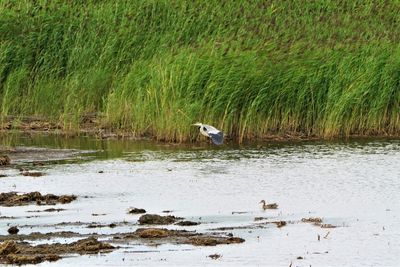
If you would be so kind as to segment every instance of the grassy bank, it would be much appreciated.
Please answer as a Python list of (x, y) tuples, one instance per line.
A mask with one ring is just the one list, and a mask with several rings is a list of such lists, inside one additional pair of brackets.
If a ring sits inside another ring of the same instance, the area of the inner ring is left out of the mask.
[(80, 119), (83, 114), (96, 112), (100, 114), (102, 126), (131, 132), (137, 136), (148, 135), (161, 140), (188, 141), (194, 134), (191, 123), (199, 121), (215, 125), (236, 139), (262, 138), (270, 134), (302, 134), (329, 138), (339, 136), (400, 134), (400, 28), (399, 1), (290, 1), (200, 1), (167, 0), (129, 1), (52, 1), (48, 0), (28, 1), (2, 0), (0, 4), (0, 87), (1, 115), (41, 116), (63, 123), (65, 129), (74, 130), (80, 128)]

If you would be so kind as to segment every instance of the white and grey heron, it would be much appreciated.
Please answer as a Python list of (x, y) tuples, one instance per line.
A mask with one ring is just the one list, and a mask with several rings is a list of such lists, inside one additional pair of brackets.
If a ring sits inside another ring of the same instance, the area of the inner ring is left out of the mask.
[(215, 145), (221, 145), (223, 142), (224, 136), (222, 132), (214, 127), (213, 126), (201, 123), (195, 123), (194, 126), (198, 126), (201, 134), (210, 138)]

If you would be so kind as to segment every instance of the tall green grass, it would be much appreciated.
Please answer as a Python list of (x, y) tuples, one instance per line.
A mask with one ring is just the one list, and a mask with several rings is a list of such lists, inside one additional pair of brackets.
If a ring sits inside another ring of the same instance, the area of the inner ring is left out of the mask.
[(297, 0), (217, 1), (151, 0), (83, 1), (49, 0), (25, 1), (3, 0), (0, 4), (0, 87), (1, 115), (38, 115), (63, 123), (66, 129), (79, 130), (81, 115), (96, 112), (101, 115), (103, 127), (131, 132), (138, 136), (153, 136), (159, 140), (178, 141), (189, 141), (194, 133), (189, 124), (199, 121), (215, 125), (237, 140), (260, 138), (273, 134), (300, 134), (327, 138), (354, 135), (398, 135), (400, 131), (400, 9), (400, 1), (371, 1)]

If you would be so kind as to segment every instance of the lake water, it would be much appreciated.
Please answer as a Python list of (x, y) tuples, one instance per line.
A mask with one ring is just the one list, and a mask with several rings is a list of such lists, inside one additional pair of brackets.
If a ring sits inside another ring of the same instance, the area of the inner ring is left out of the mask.
[[(39, 136), (2, 136), (1, 141), (3, 145), (21, 152), (10, 153), (10, 157), (19, 167), (43, 171), (47, 175), (40, 177), (22, 177), (17, 167), (0, 169), (8, 177), (0, 178), (0, 192), (16, 191), (21, 192), (39, 191), (45, 193), (78, 195), (78, 200), (66, 205), (56, 205), (68, 210), (56, 213), (26, 213), (30, 211), (48, 208), (40, 206), (0, 207), (1, 216), (16, 216), (16, 219), (0, 220), (0, 234), (6, 234), (8, 224), (19, 225), (22, 234), (37, 231), (71, 230), (82, 232), (112, 233), (136, 230), (138, 215), (126, 214), (129, 207), (145, 208), (148, 213), (162, 214), (166, 210), (172, 210), (171, 214), (202, 223), (189, 229), (201, 232), (220, 227), (245, 227), (231, 230), (234, 235), (245, 239), (246, 243), (211, 247), (197, 247), (189, 245), (171, 245), (151, 246), (135, 243), (107, 254), (87, 256), (68, 257), (54, 263), (47, 262), (37, 265), (80, 266), (100, 265), (105, 266), (289, 266), (352, 266), (400, 266), (400, 140), (369, 140), (342, 142), (265, 143), (256, 145), (227, 145), (216, 147), (208, 144), (170, 145), (147, 142), (108, 140), (97, 140), (83, 137), (67, 139), (55, 136)], [(83, 226), (53, 226), (59, 222), (79, 222), (109, 223), (127, 221), (127, 225), (114, 228), (89, 229)], [(268, 221), (284, 220), (289, 223), (280, 229), (271, 223), (262, 228), (253, 227), (259, 222), (254, 217), (266, 217)], [(339, 226), (335, 228), (323, 228), (307, 223), (302, 223), (301, 218), (321, 217), (324, 223)], [(262, 210), (259, 203), (262, 199), (280, 204), (277, 210)], [(43, 166), (31, 166), (30, 161), (50, 161)], [(207, 256), (216, 253), (223, 256), (214, 261)], [(171, 229), (184, 229), (172, 224)], [(106, 214), (95, 217), (91, 214)], [(26, 218), (35, 214), (39, 217)]]

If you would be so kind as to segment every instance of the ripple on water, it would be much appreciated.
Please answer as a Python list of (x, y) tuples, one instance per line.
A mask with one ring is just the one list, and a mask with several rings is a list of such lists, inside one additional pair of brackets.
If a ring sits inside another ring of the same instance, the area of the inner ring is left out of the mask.
[[(0, 191), (39, 191), (43, 193), (89, 195), (63, 207), (68, 210), (55, 214), (42, 214), (38, 217), (26, 218), (28, 208), (9, 208), (1, 210), (1, 216), (16, 216), (11, 222), (21, 225), (36, 225), (33, 229), (21, 227), (22, 234), (43, 229), (50, 231), (49, 225), (69, 221), (108, 223), (126, 221), (134, 224), (139, 216), (126, 214), (130, 207), (144, 208), (150, 213), (162, 214), (163, 210), (174, 210), (171, 214), (202, 223), (194, 228), (201, 231), (213, 228), (235, 226), (233, 233), (246, 239), (245, 244), (207, 248), (199, 248), (188, 246), (163, 245), (156, 248), (137, 245), (100, 257), (81, 257), (66, 259), (60, 262), (67, 265), (81, 264), (128, 265), (135, 263), (142, 265), (158, 265), (162, 258), (165, 265), (204, 265), (218, 263), (222, 265), (288, 265), (292, 262), (300, 266), (319, 265), (397, 265), (400, 252), (400, 227), (398, 223), (400, 211), (400, 142), (396, 140), (340, 143), (307, 142), (294, 144), (265, 144), (261, 147), (207, 147), (193, 149), (189, 147), (169, 148), (127, 145), (117, 153), (112, 151), (112, 145), (100, 147), (104, 153), (94, 154), (97, 160), (46, 166), (46, 176), (31, 179), (10, 170), (11, 176), (0, 179)], [(286, 220), (294, 222), (280, 228), (274, 226), (258, 229), (243, 229), (239, 226), (253, 225), (255, 217), (266, 217), (271, 220)], [(309, 217), (322, 217), (325, 223), (341, 226), (333, 229), (326, 229), (309, 224), (295, 222)], [(280, 204), (278, 210), (261, 210), (258, 203), (262, 199)], [(106, 233), (135, 230), (135, 226), (128, 225), (117, 229), (95, 229)], [(0, 229), (5, 229), (10, 220), (0, 220)], [(223, 256), (217, 260), (213, 260), (206, 256), (217, 253)], [(81, 226), (78, 231), (89, 233), (90, 229)], [(87, 150), (98, 148), (87, 146)], [(94, 213), (103, 216), (92, 217)], [(300, 255), (304, 260), (296, 260)]]

